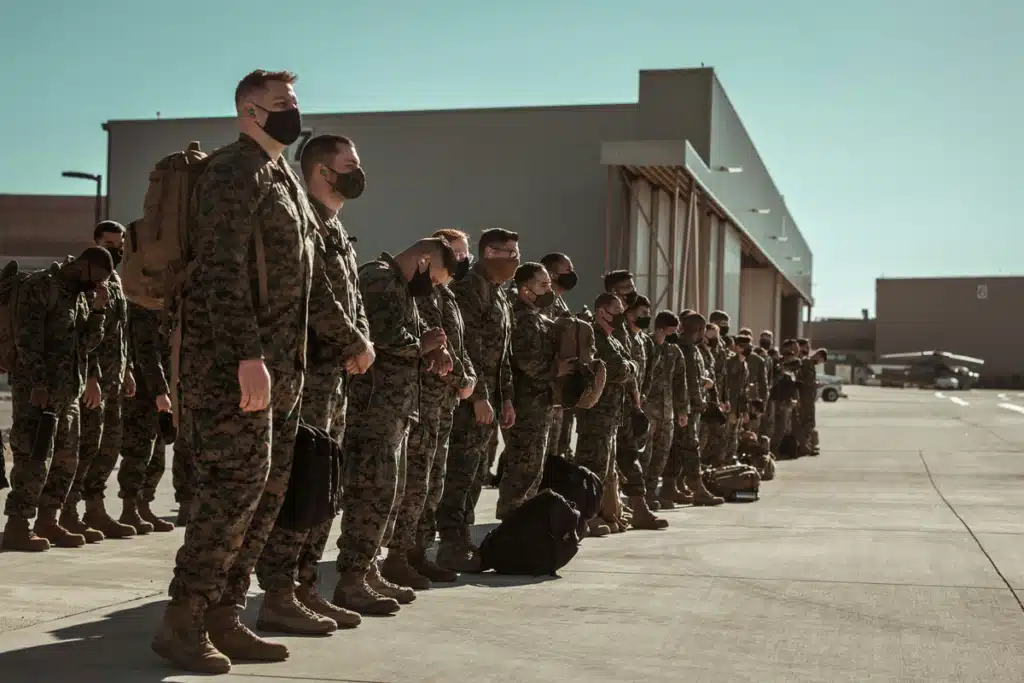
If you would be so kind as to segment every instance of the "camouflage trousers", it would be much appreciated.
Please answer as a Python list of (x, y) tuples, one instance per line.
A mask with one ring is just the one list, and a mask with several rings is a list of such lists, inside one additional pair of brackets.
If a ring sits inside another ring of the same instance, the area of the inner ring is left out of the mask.
[(773, 412), (773, 423), (771, 429), (771, 435), (770, 444), (771, 452), (775, 454), (779, 454), (779, 446), (786, 435), (789, 434), (792, 428), (793, 406), (791, 401), (785, 401), (776, 403)]
[(671, 450), (675, 428), (675, 420), (671, 419), (651, 419), (651, 434), (647, 445), (642, 455), (641, 465), (645, 476), (645, 487), (648, 497), (654, 496), (658, 490), (659, 480), (666, 469)]
[(699, 436), (702, 431), (702, 413), (690, 412), (686, 427), (674, 426), (669, 458), (663, 474), (663, 481), (670, 481), (674, 482), (682, 476), (686, 477), (700, 475), (702, 463), (701, 445)]
[(80, 402), (80, 413), (81, 417), (78, 462), (73, 483), (65, 504), (72, 507), (82, 500), (102, 500), (105, 496), (106, 485), (115, 467), (122, 448), (123, 430), (122, 414), (123, 410), (123, 400), (120, 384), (105, 393), (98, 408), (87, 408)]
[[(294, 530), (275, 525), (254, 570), (260, 587), (269, 592), (285, 591), (292, 588), (296, 581), (305, 586), (315, 586), (319, 577), (318, 567), (324, 553), (335, 518), (331, 518), (306, 530)], [(314, 371), (307, 374), (303, 390), (301, 410), (302, 421), (309, 425), (327, 430), (339, 443), (343, 443), (346, 429), (346, 406), (344, 380), (334, 375), (322, 375)]]
[(240, 411), (235, 391), (225, 391), (196, 405), (185, 404), (189, 434), (185, 435), (194, 458), (196, 486), (183, 545), (178, 551), (169, 594), (174, 599), (186, 600), (199, 598), (209, 605), (245, 605), (252, 572), (262, 552), (284, 500), (290, 476), (299, 416), (302, 374), (274, 374), (270, 409), (249, 413)]
[(165, 470), (165, 446), (160, 435), (159, 419), (154, 399), (137, 397), (125, 399), (123, 409), (122, 461), (118, 471), (119, 496), (124, 499), (138, 499), (149, 503), (154, 500), (156, 490)]
[(615, 463), (621, 473), (620, 484), (623, 493), (628, 496), (646, 496), (645, 476), (641, 463), (640, 441), (632, 429), (632, 407), (625, 407), (623, 413), (617, 433), (617, 442), (615, 454)]
[[(445, 403), (442, 397), (429, 396), (421, 400), (418, 423), (411, 425), (408, 439), (404, 487), (400, 486), (393, 509), (393, 522), (386, 533), (383, 543), (389, 550), (407, 551), (420, 547), (420, 521), (426, 508), (432, 485), (432, 473), (436, 476), (434, 464), (439, 452), (440, 417)], [(442, 478), (440, 486), (444, 487)]]
[(480, 496), (486, 478), (493, 464), (497, 451), (499, 409), (495, 410), (495, 421), (488, 426), (476, 423), (472, 400), (460, 401), (454, 413), (443, 493), (436, 514), (438, 531), (461, 530), (475, 523), (475, 508)]
[(423, 548), (429, 548), (434, 541), (437, 531), (437, 510), (443, 495), (446, 478), (447, 465), (450, 437), (456, 403), (448, 400), (441, 408), (439, 415), (437, 437), (437, 445), (431, 465), (427, 495), (417, 526), (417, 546)]
[(816, 427), (816, 410), (815, 395), (810, 397), (801, 397), (799, 404), (799, 413), (794, 422), (792, 429), (798, 444), (801, 449), (808, 450), (812, 447), (812, 435)]
[(577, 445), (575, 459), (575, 464), (588, 468), (604, 483), (608, 481), (616, 463), (616, 450), (618, 439), (618, 421), (604, 416), (590, 414), (585, 410), (578, 415), (577, 434)]
[(702, 455), (702, 462), (716, 467), (724, 458), (727, 441), (728, 424), (712, 424), (702, 420), (699, 431), (700, 445), (700, 451)]
[(56, 431), (52, 448), (41, 454), (33, 454), (33, 446), (41, 413), (29, 403), (30, 388), (13, 381), (11, 389), (13, 419), (9, 437), (13, 465), (10, 477), (11, 488), (5, 504), (5, 516), (32, 519), (38, 510), (54, 511), (63, 507), (75, 475), (79, 443), (79, 407), (77, 399), (55, 405), (51, 408), (57, 416)]
[(730, 414), (726, 427), (724, 445), (722, 453), (720, 457), (719, 464), (731, 463), (735, 458), (738, 451), (739, 439), (740, 433), (744, 426), (743, 419), (739, 416), (734, 414)]
[(771, 438), (774, 426), (774, 414), (776, 410), (777, 401), (769, 399), (765, 403), (765, 409), (759, 420), (757, 431), (758, 436), (767, 436)]
[(395, 502), (405, 485), (407, 446), (410, 422), (406, 416), (379, 409), (349, 412), (344, 443), (345, 462), (343, 508), (337, 567), (339, 573), (365, 573), (375, 559), (387, 535), (393, 530)]
[(577, 421), (578, 411), (574, 409), (563, 409), (560, 413), (560, 419), (557, 431), (553, 428), (551, 434), (557, 434), (556, 448), (558, 453), (570, 460), (574, 458), (572, 443), (572, 437)]
[(547, 396), (525, 396), (516, 404), (516, 422), (511, 428), (503, 431), (504, 447), (502, 457), (505, 461), (505, 471), (500, 481), (496, 515), (500, 521), (537, 493), (543, 472), (553, 409)]

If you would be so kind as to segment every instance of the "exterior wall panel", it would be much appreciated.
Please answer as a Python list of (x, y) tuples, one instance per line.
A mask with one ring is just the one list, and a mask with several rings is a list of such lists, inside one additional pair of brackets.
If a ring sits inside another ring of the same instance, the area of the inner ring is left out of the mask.
[(720, 308), (726, 312), (734, 321), (740, 318), (741, 276), (742, 248), (739, 234), (734, 227), (728, 224), (723, 224), (722, 235), (723, 239), (721, 269), (721, 291)]
[(756, 337), (763, 330), (775, 330), (775, 320), (777, 304), (775, 297), (776, 292), (775, 288), (776, 272), (773, 268), (742, 268), (740, 282), (740, 301), (737, 331), (743, 327), (749, 327)]

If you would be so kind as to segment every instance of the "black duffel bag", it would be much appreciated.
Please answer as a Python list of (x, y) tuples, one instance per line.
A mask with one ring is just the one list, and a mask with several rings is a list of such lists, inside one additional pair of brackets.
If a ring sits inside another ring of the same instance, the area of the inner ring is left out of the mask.
[(603, 489), (600, 478), (587, 468), (573, 463), (558, 454), (546, 458), (542, 479), (539, 485), (540, 490), (549, 489), (561, 495), (575, 506), (579, 513), (581, 535), (586, 523), (599, 513)]
[(333, 518), (340, 509), (342, 466), (342, 447), (327, 431), (300, 422), (296, 437), (292, 470), (287, 493), (276, 522), (285, 529), (304, 531)]
[(545, 489), (506, 516), (499, 526), (488, 533), (479, 547), (482, 571), (493, 570), (498, 573), (516, 575), (541, 576), (546, 575), (557, 576), (557, 571), (568, 563), (578, 552), (580, 540), (577, 530), (579, 525), (579, 513), (572, 504), (559, 494), (549, 489)]

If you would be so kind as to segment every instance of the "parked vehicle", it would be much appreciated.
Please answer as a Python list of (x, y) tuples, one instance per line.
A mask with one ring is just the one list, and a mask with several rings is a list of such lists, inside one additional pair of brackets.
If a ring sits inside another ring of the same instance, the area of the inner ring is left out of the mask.
[(836, 402), (841, 397), (847, 396), (843, 390), (843, 382), (842, 378), (832, 375), (822, 374), (817, 374), (817, 398), (825, 402)]

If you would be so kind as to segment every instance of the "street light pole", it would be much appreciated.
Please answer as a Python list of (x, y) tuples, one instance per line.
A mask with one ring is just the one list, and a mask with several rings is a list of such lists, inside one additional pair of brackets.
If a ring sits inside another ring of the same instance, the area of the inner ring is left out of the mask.
[(63, 171), (62, 176), (66, 178), (89, 180), (96, 182), (96, 193), (94, 213), (94, 226), (102, 221), (102, 174), (92, 174), (74, 171)]

